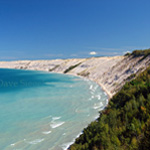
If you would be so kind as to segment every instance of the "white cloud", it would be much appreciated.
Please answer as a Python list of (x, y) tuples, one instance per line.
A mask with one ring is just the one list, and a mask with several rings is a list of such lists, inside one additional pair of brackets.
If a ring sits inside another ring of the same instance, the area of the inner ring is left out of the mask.
[(98, 53), (94, 51), (92, 51), (88, 54), (91, 55), (96, 55)]
[(124, 52), (122, 53), (124, 54), (131, 53), (131, 51), (126, 51)]

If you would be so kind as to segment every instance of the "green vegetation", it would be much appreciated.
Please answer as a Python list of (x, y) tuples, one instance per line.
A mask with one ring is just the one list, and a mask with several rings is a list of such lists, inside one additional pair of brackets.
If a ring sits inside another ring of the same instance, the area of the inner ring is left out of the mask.
[(57, 65), (55, 66), (51, 69), (49, 69), (49, 72), (53, 71), (61, 65)]
[(150, 47), (149, 49), (141, 50), (135, 50), (131, 53), (129, 53), (129, 52), (124, 55), (126, 56), (131, 56), (136, 57), (143, 56), (143, 59), (147, 57), (149, 54), (150, 56)]
[(69, 68), (64, 71), (64, 73), (67, 73), (81, 64), (81, 62), (77, 64), (69, 67)]
[(121, 90), (111, 99), (107, 108), (101, 112), (100, 116), (97, 120), (93, 122), (85, 129), (84, 129), (83, 133), (80, 137), (76, 139), (75, 143), (69, 148), (72, 150), (149, 150), (150, 146), (150, 67), (142, 73), (135, 79), (130, 82), (127, 82)]
[(135, 75), (137, 74), (132, 74), (125, 80), (129, 81), (137, 76)]
[(77, 74), (77, 75), (85, 77), (88, 77), (90, 74), (91, 73), (87, 71), (83, 71)]
[(131, 54), (132, 53), (128, 52), (123, 55), (125, 56), (130, 56)]
[(135, 57), (143, 56), (146, 57), (149, 55), (150, 55), (150, 49), (147, 49), (143, 50), (135, 50), (130, 54), (133, 55)]

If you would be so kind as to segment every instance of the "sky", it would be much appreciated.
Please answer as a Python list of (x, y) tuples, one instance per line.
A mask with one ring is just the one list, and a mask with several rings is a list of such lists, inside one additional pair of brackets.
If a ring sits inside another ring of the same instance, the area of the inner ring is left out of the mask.
[(143, 49), (150, 48), (150, 0), (0, 0), (0, 60), (10, 60), (41, 59), (74, 58), (78, 58), (98, 56), (107, 56), (122, 55), (128, 51), (132, 51), (136, 49)]

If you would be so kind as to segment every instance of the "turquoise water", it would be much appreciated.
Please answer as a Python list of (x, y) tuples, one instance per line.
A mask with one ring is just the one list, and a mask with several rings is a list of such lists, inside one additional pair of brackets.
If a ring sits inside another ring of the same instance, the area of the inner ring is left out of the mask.
[(107, 96), (96, 83), (78, 77), (59, 74), (56, 74), (38, 71), (15, 70), (13, 69), (0, 69), (0, 149), (3, 150), (59, 150), (66, 149), (67, 146), (72, 143), (75, 138), (80, 134), (84, 127), (85, 127), (98, 116), (98, 111), (102, 109), (106, 106), (107, 102)]

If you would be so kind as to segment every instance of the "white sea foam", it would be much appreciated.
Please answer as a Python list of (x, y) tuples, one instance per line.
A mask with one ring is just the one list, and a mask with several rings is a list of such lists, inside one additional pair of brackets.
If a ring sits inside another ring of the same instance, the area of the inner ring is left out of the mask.
[(61, 148), (64, 150), (67, 150), (69, 147), (71, 145), (75, 142), (73, 141), (71, 142), (66, 143), (62, 145), (61, 144)]
[(94, 99), (94, 95), (93, 95), (87, 100), (92, 101), (90, 100)]
[(43, 139), (36, 139), (36, 140), (28, 142), (30, 144), (37, 144), (45, 140)]
[(93, 86), (92, 84), (89, 89), (92, 90)]
[(64, 124), (66, 122), (61, 122), (57, 123), (53, 123), (49, 125), (53, 128), (56, 128)]
[(89, 89), (92, 91), (90, 92), (94, 94), (95, 90), (96, 90), (93, 86), (92, 84)]
[(95, 119), (94, 117), (95, 120), (99, 118), (99, 113), (96, 117), (95, 115)]
[(75, 139), (79, 137), (83, 132), (81, 132), (76, 136), (77, 137), (73, 139), (72, 142), (65, 143), (61, 145), (61, 147), (63, 150), (67, 150), (71, 144), (72, 145), (75, 141)]
[(109, 100), (107, 98), (106, 103), (107, 106), (109, 101)]
[(82, 132), (81, 132), (76, 136), (75, 140), (77, 138), (82, 134), (84, 133)]
[(17, 144), (21, 142), (26, 141), (26, 139), (19, 141), (15, 143), (10, 144), (10, 146), (15, 146)]
[(53, 131), (45, 131), (41, 133), (45, 134), (46, 134), (46, 135), (51, 133)]
[(99, 101), (101, 99), (101, 95), (99, 95), (95, 96), (98, 98)]
[(61, 118), (60, 116), (58, 117), (53, 117), (52, 119), (53, 121), (58, 120)]
[[(35, 146), (41, 147), (42, 150), (43, 148), (48, 149), (48, 147), (55, 148), (53, 149), (58, 148), (58, 145), (61, 145), (65, 137), (65, 139), (70, 139), (67, 141), (63, 142), (67, 144), (63, 145), (67, 147), (63, 149), (68, 148), (71, 144), (73, 139), (69, 137), (72, 137), (71, 133), (71, 129), (70, 124), (74, 129), (75, 134), (76, 132), (76, 127), (74, 123), (72, 121), (68, 123), (66, 121), (68, 120), (64, 120), (64, 118), (68, 118), (68, 116), (62, 116), (64, 115), (68, 115), (64, 113), (67, 112), (62, 105), (63, 112), (58, 113), (60, 114), (53, 113), (53, 110), (51, 113), (47, 114), (47, 112), (43, 113), (47, 115), (41, 116), (41, 118), (39, 118), (40, 123), (38, 123), (37, 128), (40, 128), (35, 131), (34, 128), (35, 122), (33, 122), (33, 125), (29, 124), (28, 128), (30, 128), (31, 129), (29, 133), (25, 131), (25, 135), (22, 135), (22, 137), (26, 137), (27, 139), (26, 141), (22, 139), (22, 142), (18, 144), (19, 143), (15, 144), (16, 141), (12, 141), (12, 144), (8, 142), (7, 141), (7, 146), (12, 149), (15, 149), (20, 146), (27, 147), (29, 146), (34, 149)], [(103, 94), (101, 94), (101, 100), (97, 100), (99, 99), (99, 97), (95, 97), (100, 94), (99, 88), (97, 88), (96, 84), (95, 84), (90, 81), (89, 82), (85, 88), (85, 90), (81, 91), (83, 88), (72, 88), (70, 92), (71, 93), (66, 94), (66, 95), (73, 93), (77, 90), (78, 94), (86, 97), (81, 98), (81, 103), (84, 104), (86, 99), (87, 100), (91, 100), (92, 101), (88, 101), (86, 106), (81, 107), (80, 108), (78, 103), (75, 102), (77, 102), (75, 97), (71, 98), (73, 105), (74, 103), (73, 108), (69, 108), (69, 113), (70, 109), (71, 109), (79, 113), (81, 112), (87, 112), (82, 114), (85, 116), (84, 118), (88, 117), (89, 120), (84, 120), (83, 118), (83, 124), (81, 124), (79, 129), (83, 129), (85, 124), (91, 122), (98, 113), (99, 109), (93, 109), (94, 104), (94, 103), (99, 104), (99, 102), (104, 99), (103, 96), (102, 98)], [(42, 105), (46, 107), (42, 111), (50, 109), (51, 111), (59, 102), (60, 98), (58, 98), (58, 102), (54, 99), (51, 103), (51, 99), (47, 98), (47, 96), (45, 101), (39, 101), (38, 105)], [(50, 86), (49, 89), (43, 89), (41, 97), (39, 97), (39, 100), (44, 99), (43, 95), (47, 95), (45, 92), (49, 92), (48, 93), (48, 98), (52, 92), (52, 97), (53, 98), (58, 95), (54, 92), (58, 90), (54, 88), (53, 87), (54, 91), (50, 89), (52, 88)], [(66, 85), (62, 85), (66, 83), (62, 83), (61, 85), (59, 84), (55, 86), (61, 88), (72, 86), (70, 83)], [(43, 145), (46, 141), (47, 143), (47, 138), (52, 139), (53, 137), (53, 140), (49, 140), (47, 145)], [(59, 131), (62, 136), (59, 141), (57, 136), (58, 134), (59, 136)], [(26, 120), (22, 123), (21, 121), (21, 125), (25, 126), (26, 124)], [(75, 85), (72, 83), (74, 87), (78, 87), (78, 83), (77, 81)], [(71, 118), (74, 114), (77, 116), (75, 112), (72, 112), (70, 116)], [(64, 93), (64, 97), (60, 100), (65, 101), (66, 98)], [(53, 134), (56, 130), (58, 133), (54, 137)], [(66, 126), (68, 126), (65, 130), (61, 130)], [(80, 120), (82, 116), (79, 114), (79, 118)], [(55, 84), (50, 82), (46, 84)], [(53, 102), (56, 102), (56, 103), (53, 107)], [(27, 106), (31, 105), (27, 102)], [(57, 145), (53, 143), (56, 141)], [(101, 102), (105, 104), (107, 102)], [(41, 112), (41, 109), (37, 111)], [(80, 84), (81, 86), (85, 84)], [(58, 94), (59, 97), (61, 94)], [(66, 136), (65, 134), (64, 132), (66, 132)], [(21, 94), (20, 97), (22, 97)], [(14, 139), (16, 138), (17, 139), (15, 136)], [(51, 92), (49, 93), (50, 90)], [(29, 102), (31, 101), (26, 101)], [(25, 107), (28, 108), (30, 107)], [(29, 145), (32, 144), (34, 145)]]
[(93, 108), (96, 109), (98, 109), (102, 107), (103, 105), (103, 103), (101, 102), (98, 104), (94, 104)]
[(10, 146), (15, 146), (16, 143), (12, 143), (14, 144), (10, 144)]
[(92, 99), (95, 97), (92, 95), (91, 98)]
[(97, 106), (92, 107), (95, 109), (99, 109), (101, 107)]

